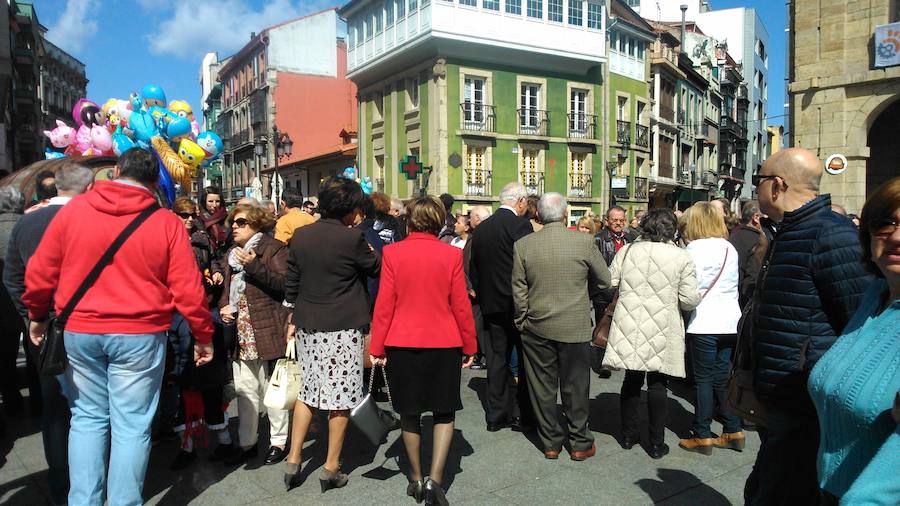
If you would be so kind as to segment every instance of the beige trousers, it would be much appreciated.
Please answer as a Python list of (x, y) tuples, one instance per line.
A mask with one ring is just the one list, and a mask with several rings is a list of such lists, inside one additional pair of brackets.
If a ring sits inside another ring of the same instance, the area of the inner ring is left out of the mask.
[(286, 444), (289, 428), (289, 411), (268, 409), (263, 405), (263, 401), (271, 371), (268, 370), (267, 361), (261, 360), (238, 360), (233, 363), (233, 376), (239, 417), (238, 436), (239, 446), (246, 449), (256, 444), (258, 439), (259, 414), (265, 409), (270, 425), (270, 446), (282, 446)]

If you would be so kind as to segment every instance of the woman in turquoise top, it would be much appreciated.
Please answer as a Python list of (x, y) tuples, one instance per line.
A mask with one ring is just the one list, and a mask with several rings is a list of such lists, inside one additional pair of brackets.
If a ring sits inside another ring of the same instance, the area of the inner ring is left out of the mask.
[(863, 208), (860, 226), (861, 241), (865, 253), (864, 261), (878, 277), (866, 294), (843, 334), (813, 368), (809, 381), (809, 391), (818, 412), (821, 434), (817, 465), (821, 487), (830, 503), (875, 505), (900, 503), (900, 405), (900, 291), (900, 176), (884, 184), (872, 194)]

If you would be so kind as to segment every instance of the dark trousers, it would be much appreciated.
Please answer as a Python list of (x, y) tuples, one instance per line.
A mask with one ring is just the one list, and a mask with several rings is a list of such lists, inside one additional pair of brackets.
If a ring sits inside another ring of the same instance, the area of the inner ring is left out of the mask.
[(68, 436), (71, 415), (68, 402), (62, 392), (61, 377), (40, 375), (42, 406), (41, 427), (45, 458), (48, 464), (48, 483), (54, 504), (66, 504), (69, 488), (68, 445)]
[[(532, 415), (527, 390), (527, 379), (520, 368), (517, 388), (510, 386), (510, 358), (513, 351), (521, 354), (521, 337), (513, 322), (513, 315), (506, 313), (484, 314), (484, 319), (489, 331), (490, 341), (488, 361), (488, 388), (486, 421), (491, 424), (506, 423), (510, 417), (522, 417), (524, 422), (530, 422)], [(523, 358), (519, 355), (520, 363)]]
[(815, 418), (798, 419), (771, 414), (769, 427), (759, 427), (758, 432), (761, 442), (756, 461), (744, 489), (745, 506), (814, 505), (818, 504), (820, 493), (818, 483), (816, 465), (819, 440), (819, 424)]
[[(523, 331), (522, 341), (525, 357), (524, 367), (528, 382), (527, 388), (533, 408), (539, 435), (545, 450), (560, 450), (565, 440), (569, 441), (571, 449), (575, 451), (589, 450), (595, 440), (588, 427), (590, 372), (589, 343), (564, 343), (543, 338)], [(556, 402), (558, 390), (562, 401), (563, 415), (568, 423), (566, 427), (561, 424)]]
[(472, 306), (472, 313), (475, 326), (477, 343), (478, 345), (478, 352), (486, 359), (489, 347), (489, 333), (486, 327), (480, 305), (473, 301)]
[(664, 441), (664, 433), (667, 414), (667, 378), (664, 374), (657, 372), (648, 372), (627, 370), (621, 389), (620, 403), (621, 401), (622, 435), (637, 439), (638, 434), (639, 418), (638, 410), (640, 402), (640, 393), (646, 376), (648, 388), (648, 406), (650, 443), (654, 445), (662, 445)]
[(736, 337), (735, 335), (717, 335), (689, 334), (688, 339), (691, 349), (696, 398), (695, 414), (692, 425), (692, 433), (699, 438), (712, 438), (713, 434), (710, 427), (714, 415), (717, 411), (723, 423), (723, 432), (728, 433), (740, 432), (741, 428), (741, 419), (729, 411), (725, 403), (727, 382), (731, 358)]

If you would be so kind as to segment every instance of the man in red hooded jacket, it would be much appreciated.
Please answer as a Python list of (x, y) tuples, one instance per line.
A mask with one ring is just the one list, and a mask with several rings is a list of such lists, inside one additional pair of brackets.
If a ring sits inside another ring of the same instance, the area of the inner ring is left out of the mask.
[[(110, 504), (142, 504), (141, 494), (150, 448), (150, 425), (157, 408), (165, 358), (165, 335), (175, 309), (185, 317), (196, 339), (195, 360), (198, 366), (211, 360), (213, 327), (200, 275), (184, 226), (175, 214), (159, 209), (134, 231), (74, 309), (66, 324), (65, 343), (69, 364), (65, 373), (72, 412), (69, 446), (69, 468), (73, 474), (68, 499), (71, 504), (102, 504), (104, 495)], [(98, 181), (92, 190), (71, 200), (53, 219), (27, 267), (23, 301), (29, 310), (31, 340), (38, 346), (44, 337), (52, 304), (58, 315), (86, 276), (121, 231), (142, 211), (156, 204), (154, 193), (159, 176), (156, 158), (146, 150), (132, 149), (120, 156), (113, 181)]]

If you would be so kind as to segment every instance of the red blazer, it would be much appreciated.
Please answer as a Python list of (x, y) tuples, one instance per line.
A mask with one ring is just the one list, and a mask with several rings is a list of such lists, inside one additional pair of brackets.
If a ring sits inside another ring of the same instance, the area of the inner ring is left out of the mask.
[(372, 319), (370, 354), (377, 357), (385, 356), (385, 346), (419, 348), (462, 348), (465, 355), (474, 355), (477, 350), (476, 336), (471, 308), (467, 292), (461, 249), (440, 242), (436, 237), (426, 233), (414, 232), (401, 242), (384, 247), (379, 290)]

